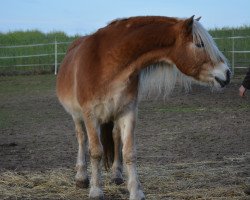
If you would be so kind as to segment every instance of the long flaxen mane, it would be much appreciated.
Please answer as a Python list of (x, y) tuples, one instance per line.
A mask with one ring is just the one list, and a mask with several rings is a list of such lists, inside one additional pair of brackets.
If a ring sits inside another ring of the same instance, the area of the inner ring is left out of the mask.
[[(140, 72), (139, 79), (139, 93), (140, 99), (145, 98), (152, 98), (156, 99), (160, 97), (166, 98), (173, 90), (177, 83), (187, 91), (191, 90), (191, 84), (194, 83), (203, 84), (184, 74), (178, 69), (178, 67), (171, 63), (159, 62), (147, 67)], [(210, 58), (212, 63), (217, 63), (220, 61), (227, 63), (227, 61), (223, 54), (220, 52), (213, 39), (211, 36), (198, 21), (195, 20), (193, 24), (192, 34), (193, 36), (193, 44), (201, 44), (205, 47), (203, 49)]]

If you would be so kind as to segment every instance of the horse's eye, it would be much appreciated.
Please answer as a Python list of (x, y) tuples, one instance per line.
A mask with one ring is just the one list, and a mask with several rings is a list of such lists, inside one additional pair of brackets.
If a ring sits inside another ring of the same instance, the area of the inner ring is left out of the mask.
[(204, 43), (202, 41), (201, 43), (197, 43), (196, 46), (196, 47), (201, 48), (205, 47), (204, 46)]

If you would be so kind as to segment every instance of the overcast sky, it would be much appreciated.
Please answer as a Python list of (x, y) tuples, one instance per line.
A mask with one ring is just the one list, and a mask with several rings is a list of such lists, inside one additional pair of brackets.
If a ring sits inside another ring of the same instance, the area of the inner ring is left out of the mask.
[(189, 17), (193, 15), (202, 16), (201, 23), (207, 28), (236, 27), (244, 25), (250, 25), (250, 0), (122, 0), (55, 0), (0, 0), (1, 4), (0, 11), (0, 32), (5, 32), (19, 30), (30, 30), (37, 29), (44, 32), (59, 31), (63, 31), (71, 35), (79, 34), (82, 35), (90, 33), (105, 25), (110, 21), (116, 18), (143, 15), (158, 15), (180, 17)]

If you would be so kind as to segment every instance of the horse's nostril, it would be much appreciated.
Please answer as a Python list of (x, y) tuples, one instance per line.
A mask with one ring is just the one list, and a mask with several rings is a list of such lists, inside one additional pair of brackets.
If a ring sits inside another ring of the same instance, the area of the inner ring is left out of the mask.
[(227, 85), (230, 81), (231, 77), (231, 71), (229, 70), (227, 70), (226, 75), (226, 83)]

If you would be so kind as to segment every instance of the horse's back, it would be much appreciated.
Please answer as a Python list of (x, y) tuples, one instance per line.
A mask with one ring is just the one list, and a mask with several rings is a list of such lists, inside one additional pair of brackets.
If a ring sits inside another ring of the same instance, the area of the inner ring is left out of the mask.
[(68, 53), (72, 50), (79, 46), (86, 38), (87, 36), (83, 37), (81, 37), (73, 41), (70, 45), (67, 50), (67, 54)]

